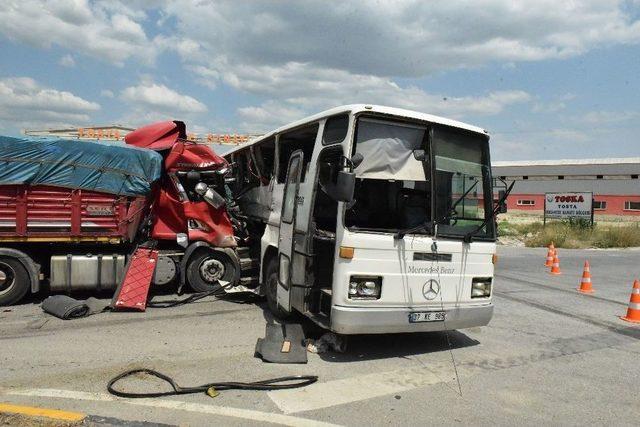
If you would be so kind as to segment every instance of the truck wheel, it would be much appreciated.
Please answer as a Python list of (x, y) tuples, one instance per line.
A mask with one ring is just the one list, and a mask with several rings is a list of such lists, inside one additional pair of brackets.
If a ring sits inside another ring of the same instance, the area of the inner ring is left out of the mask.
[(214, 250), (201, 250), (192, 256), (189, 260), (187, 267), (186, 274), (187, 282), (194, 291), (199, 292), (205, 292), (223, 288), (219, 281), (228, 282), (233, 282), (236, 276), (235, 265), (228, 255), (223, 252)]
[(14, 304), (23, 298), (30, 288), (30, 284), (29, 275), (27, 271), (20, 261), (9, 257), (0, 257), (0, 306), (4, 306)]
[(262, 286), (269, 310), (276, 318), (283, 320), (291, 316), (291, 314), (283, 310), (280, 306), (277, 301), (278, 273), (278, 265), (276, 260), (272, 259), (267, 265), (265, 275), (265, 282)]

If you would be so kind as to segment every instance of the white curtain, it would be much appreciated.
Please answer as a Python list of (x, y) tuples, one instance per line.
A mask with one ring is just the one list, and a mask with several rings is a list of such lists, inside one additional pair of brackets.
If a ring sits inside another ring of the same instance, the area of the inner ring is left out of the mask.
[(423, 145), (426, 128), (396, 123), (391, 123), (373, 119), (360, 119), (358, 123), (356, 152), (362, 154), (364, 159), (355, 171), (358, 178), (426, 181), (425, 171), (423, 163), (414, 159), (413, 150), (426, 149)]

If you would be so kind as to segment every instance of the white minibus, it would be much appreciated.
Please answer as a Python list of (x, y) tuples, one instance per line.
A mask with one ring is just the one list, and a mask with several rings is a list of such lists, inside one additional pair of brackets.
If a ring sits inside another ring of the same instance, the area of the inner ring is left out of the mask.
[(488, 134), (483, 129), (456, 121), (423, 113), (375, 105), (348, 105), (331, 109), (285, 126), (231, 150), (225, 156), (233, 166), (230, 188), (247, 228), (249, 251), (258, 260), (260, 285), (272, 313), (283, 318), (297, 311), (325, 328), (340, 334), (372, 334), (461, 329), (487, 325), (493, 314), (492, 295), (496, 246), (495, 215), (502, 203), (494, 204), (493, 196)]

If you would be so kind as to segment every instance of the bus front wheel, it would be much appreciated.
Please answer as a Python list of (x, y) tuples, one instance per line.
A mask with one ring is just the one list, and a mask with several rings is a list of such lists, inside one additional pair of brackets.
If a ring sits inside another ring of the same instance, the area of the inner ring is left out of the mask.
[(272, 259), (267, 265), (265, 275), (265, 280), (263, 284), (263, 293), (265, 294), (268, 307), (270, 312), (278, 319), (287, 319), (291, 314), (283, 310), (280, 306), (277, 301), (278, 273), (278, 265), (276, 259)]

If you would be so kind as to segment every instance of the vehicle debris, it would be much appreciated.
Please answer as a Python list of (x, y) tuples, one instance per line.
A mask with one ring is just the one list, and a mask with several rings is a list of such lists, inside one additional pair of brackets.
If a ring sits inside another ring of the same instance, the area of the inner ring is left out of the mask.
[(328, 332), (324, 334), (317, 340), (308, 339), (306, 342), (306, 348), (308, 352), (313, 353), (320, 354), (325, 353), (330, 351), (334, 351), (340, 353), (344, 353), (346, 350), (346, 342), (345, 338), (338, 335), (334, 333)]

